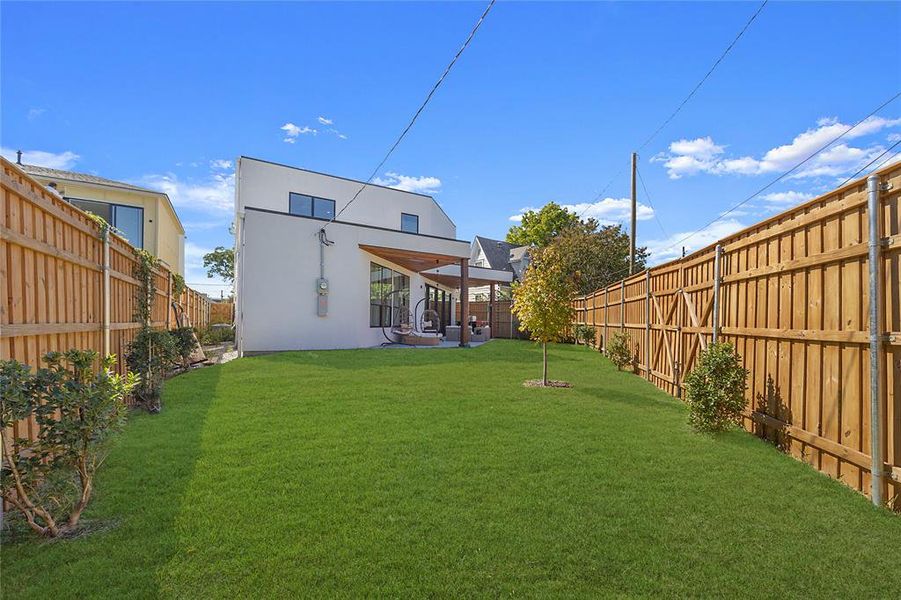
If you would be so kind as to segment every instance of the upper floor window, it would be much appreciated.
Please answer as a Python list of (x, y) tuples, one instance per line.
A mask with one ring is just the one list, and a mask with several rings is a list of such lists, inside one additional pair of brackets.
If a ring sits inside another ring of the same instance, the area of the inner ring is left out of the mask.
[(419, 233), (419, 219), (418, 215), (416, 215), (405, 213), (401, 213), (401, 231), (413, 233)]
[(143, 208), (139, 207), (116, 204), (73, 198), (65, 198), (72, 204), (81, 209), (92, 213), (102, 218), (113, 227), (134, 246), (138, 248), (143, 248)]
[(334, 200), (327, 199), (291, 192), (289, 194), (289, 214), (311, 217), (319, 219), (328, 220), (334, 218), (336, 205)]

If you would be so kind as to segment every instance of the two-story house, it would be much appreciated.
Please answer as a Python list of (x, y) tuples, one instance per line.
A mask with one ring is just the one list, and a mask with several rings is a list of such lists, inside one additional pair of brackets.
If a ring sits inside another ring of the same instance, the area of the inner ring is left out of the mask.
[(470, 243), (456, 239), (456, 225), (432, 197), (242, 156), (236, 166), (236, 340), (240, 354), (286, 350), (372, 347), (388, 340), (387, 331), (405, 321), (416, 322), (426, 309), (437, 312), (443, 330), (452, 320), (461, 289), (494, 281), (510, 282), (510, 274), (469, 266)]
[(168, 196), (161, 192), (93, 175), (19, 163), (19, 167), (49, 188), (77, 207), (102, 217), (135, 247), (146, 250), (161, 260), (174, 272), (184, 276), (185, 262), (184, 248), (185, 231)]
[[(470, 265), (510, 272), (514, 281), (521, 280), (529, 261), (528, 246), (516, 246), (505, 241), (492, 239), (476, 235), (471, 245)], [(489, 286), (475, 286), (470, 288), (470, 296), (472, 300), (483, 301), (489, 299)], [(501, 285), (497, 291), (501, 298), (507, 298), (511, 297), (510, 286)]]

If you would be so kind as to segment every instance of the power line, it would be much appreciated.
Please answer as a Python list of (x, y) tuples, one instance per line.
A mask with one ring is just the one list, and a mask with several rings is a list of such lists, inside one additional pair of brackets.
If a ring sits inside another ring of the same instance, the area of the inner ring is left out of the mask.
[(646, 198), (651, 209), (652, 209), (655, 220), (665, 237), (669, 237), (659, 218), (656, 210), (653, 204), (652, 200), (642, 176), (640, 169), (636, 169), (637, 174)]
[[(838, 188), (842, 187), (851, 181), (875, 163), (884, 156), (893, 150), (897, 146), (901, 145), (901, 140), (898, 140), (892, 145), (875, 158), (844, 181)], [(877, 170), (899, 153), (895, 153), (878, 166), (873, 169)]]
[[(694, 87), (676, 108), (652, 134), (638, 147), (637, 152), (643, 150), (675, 117), (697, 92), (708, 79), (728, 54), (757, 18), (767, 4), (769, 0), (764, 0), (732, 41), (717, 59), (699, 82)], [(590, 206), (598, 201), (601, 197), (619, 177), (625, 171), (625, 167), (618, 172), (611, 179), (603, 188), (585, 210), (580, 213), (579, 218), (581, 218)]]
[(462, 54), (466, 49), (497, 0), (490, 0), (487, 6), (462, 45), (445, 69), (411, 119), (380, 162), (346, 205), (331, 219), (324, 225), (323, 229), (338, 218), (357, 198), (378, 173), (410, 130), (433, 96)]
[(673, 119), (689, 101), (712, 74), (756, 19), (768, 2), (768, 0), (764, 0), (729, 45), (714, 63), (704, 76), (694, 87), (691, 91), (663, 123), (638, 147), (638, 151), (644, 149)]
[[(835, 143), (892, 102), (901, 96), (901, 92), (898, 92), (867, 115), (846, 129), (840, 134), (822, 146), (806, 158), (768, 183), (746, 198), (719, 215), (699, 229), (689, 234), (670, 246), (662, 250), (664, 251), (669, 250), (681, 244), (723, 218), (765, 191), (798, 169)], [(859, 170), (852, 178), (861, 172)], [(898, 145), (897, 142), (892, 148)]]
[[(699, 229), (691, 233), (669, 246), (658, 252), (664, 252), (677, 247), (749, 201), (808, 162), (854, 129), (901, 96), (900, 91), (866, 116), (858, 121), (806, 158), (740, 202), (718, 216)], [(853, 174), (838, 186), (839, 189), (851, 181), (901, 144), (901, 140), (899, 140)], [(627, 274), (629, 269), (627, 267), (611, 275), (614, 279), (621, 275)], [(886, 164), (891, 157), (885, 161), (880, 164)]]

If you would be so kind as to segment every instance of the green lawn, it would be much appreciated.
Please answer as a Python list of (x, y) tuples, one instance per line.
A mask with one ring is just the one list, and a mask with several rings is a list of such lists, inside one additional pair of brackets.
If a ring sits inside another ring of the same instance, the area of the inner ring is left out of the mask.
[(614, 596), (897, 597), (901, 557), (901, 518), (873, 508), (865, 498), (742, 432), (711, 439), (689, 431), (684, 406), (635, 376), (618, 372), (596, 353), (581, 347), (559, 346), (551, 348), (551, 377), (574, 382), (574, 389), (526, 389), (520, 382), (540, 375), (540, 350), (527, 342), (498, 341), (470, 350), (372, 350), (292, 353), (245, 359), (180, 376), (167, 384), (163, 414), (134, 416), (105, 465), (88, 519), (114, 527), (72, 541), (38, 542), (31, 538), (8, 541), (2, 549), (2, 593), (5, 598), (163, 597), (420, 596)]

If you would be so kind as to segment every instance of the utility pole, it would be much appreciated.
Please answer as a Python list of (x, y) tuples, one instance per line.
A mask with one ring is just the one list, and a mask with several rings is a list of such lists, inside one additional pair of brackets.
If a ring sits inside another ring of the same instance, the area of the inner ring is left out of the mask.
[(631, 155), (631, 216), (630, 247), (629, 270), (630, 275), (635, 272), (636, 236), (636, 216), (637, 204), (636, 183), (637, 153), (633, 152)]

